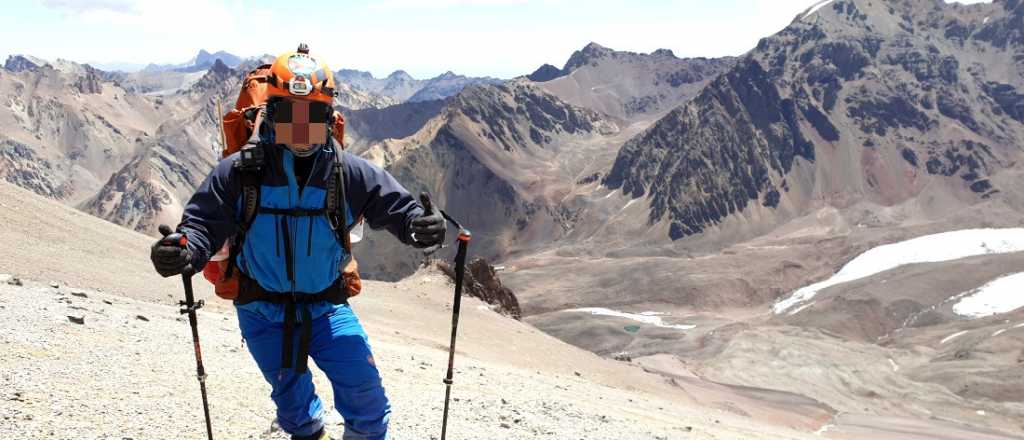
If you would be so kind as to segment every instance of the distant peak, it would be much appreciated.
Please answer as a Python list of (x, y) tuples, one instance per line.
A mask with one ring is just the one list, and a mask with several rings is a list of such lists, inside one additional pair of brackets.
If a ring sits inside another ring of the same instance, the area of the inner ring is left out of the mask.
[(657, 56), (670, 57), (675, 58), (674, 52), (669, 49), (661, 48), (656, 50), (650, 55)]
[(565, 75), (562, 70), (550, 64), (544, 64), (531, 74), (527, 76), (528, 79), (535, 82), (545, 82)]
[(214, 62), (210, 69), (210, 71), (216, 74), (224, 74), (230, 72), (231, 68), (224, 63), (219, 57)]
[(608, 56), (615, 52), (610, 49), (593, 42), (591, 42), (581, 50), (574, 52), (562, 70), (567, 74), (578, 68), (592, 63), (597, 60)]
[(447, 79), (456, 78), (460, 75), (458, 75), (453, 72), (449, 70), (439, 76), (438, 78), (443, 79)]
[(399, 80), (397, 79), (404, 80), (412, 80), (413, 78), (406, 71), (402, 70), (396, 70), (388, 76), (388, 79)]
[(204, 49), (201, 49), (195, 58), (185, 65), (180, 67), (196, 66), (197, 67), (212, 66), (215, 61), (219, 59), (225, 64), (230, 67), (237, 66), (243, 62), (243, 59), (225, 51), (221, 50), (214, 53), (209, 52)]
[(371, 80), (375, 79), (371, 72), (349, 69), (342, 69), (336, 72), (338, 75), (347, 78), (353, 78), (360, 79)]
[(28, 55), (15, 54), (17, 55), (10, 55), (5, 62), (4, 67), (6, 70), (14, 72), (26, 71), (35, 71), (50, 64), (48, 62), (39, 58)]

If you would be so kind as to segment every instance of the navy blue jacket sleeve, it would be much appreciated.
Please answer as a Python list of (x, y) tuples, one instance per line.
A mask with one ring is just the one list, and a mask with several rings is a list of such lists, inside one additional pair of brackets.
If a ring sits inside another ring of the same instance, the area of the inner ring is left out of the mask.
[(423, 214), (423, 208), (409, 192), (388, 172), (360, 157), (344, 152), (344, 159), (346, 183), (346, 197), (355, 217), (362, 215), (371, 227), (376, 230), (385, 228), (403, 243), (412, 244), (409, 228), (411, 221)]
[(220, 161), (214, 170), (200, 185), (185, 207), (182, 219), (177, 230), (187, 236), (189, 249), (193, 252), (192, 265), (198, 272), (206, 263), (223, 245), (225, 241), (237, 232), (236, 208), (240, 195), (240, 185), (233, 180), (232, 166), (235, 155)]

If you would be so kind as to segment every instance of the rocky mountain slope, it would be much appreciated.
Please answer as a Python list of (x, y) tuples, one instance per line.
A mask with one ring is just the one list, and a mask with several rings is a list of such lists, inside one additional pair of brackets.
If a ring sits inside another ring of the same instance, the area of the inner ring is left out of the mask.
[(1014, 0), (967, 6), (927, 0), (884, 2), (840, 0), (798, 17), (784, 31), (763, 40), (725, 75), (716, 79), (691, 102), (676, 109), (624, 146), (604, 185), (650, 201), (648, 223), (674, 240), (714, 230), (726, 235), (745, 236), (762, 233), (784, 221), (823, 206), (848, 207), (864, 200), (890, 207), (918, 198), (922, 217), (936, 217), (951, 209), (962, 209), (994, 196), (1017, 196), (1016, 185), (998, 186), (992, 178), (1017, 163), (1024, 125), (1018, 109), (1024, 96), (1024, 49), (1019, 36), (1024, 6)]
[(152, 100), (126, 91), (117, 84), (104, 80), (98, 71), (88, 66), (63, 61), (51, 63), (25, 56), (11, 56), (0, 71), (0, 162), (0, 178), (49, 197), (74, 203), (87, 197), (97, 190), (116, 168), (128, 163), (140, 147), (154, 135), (160, 118), (159, 105)]
[[(167, 301), (167, 296), (180, 287), (179, 282), (152, 277), (153, 270), (149, 258), (149, 243), (152, 239), (145, 235), (113, 224), (6, 182), (0, 182), (0, 219), (6, 227), (0, 229), (0, 241), (9, 244), (8, 250), (0, 255), (0, 264), (4, 273), (63, 286), (78, 286), (119, 295), (131, 294), (134, 299), (155, 302)], [(203, 298), (213, 295), (212, 289), (197, 282), (196, 293)]]
[(1019, 369), (1019, 309), (971, 320), (952, 311), (964, 295), (1016, 274), (1019, 255), (987, 255), (899, 268), (827, 288), (816, 301), (802, 302), (792, 316), (772, 313), (775, 302), (840, 272), (845, 264), (869, 249), (911, 238), (950, 230), (1018, 226), (1021, 211), (1019, 153), (1023, 125), (1015, 115), (1022, 89), (1021, 2), (1003, 1), (969, 6), (928, 1), (832, 1), (800, 14), (786, 30), (766, 39), (698, 95), (625, 144), (602, 184), (609, 204), (618, 204), (605, 224), (543, 250), (506, 259), (503, 279), (518, 295), (526, 321), (576, 345), (673, 375), (693, 374), (720, 382), (782, 389), (820, 400), (840, 411), (837, 421), (888, 416), (937, 418), (999, 429), (1011, 436), (1021, 436), (1020, 403), (1007, 397), (1022, 385), (1011, 372)]
[(401, 139), (412, 135), (425, 126), (428, 121), (440, 113), (445, 104), (443, 100), (413, 102), (411, 101), (385, 106), (354, 109), (346, 107), (343, 113), (346, 120), (346, 145), (357, 150), (361, 150), (371, 144), (383, 141), (387, 139)]
[[(565, 70), (569, 73), (557, 79), (540, 83), (521, 78), (499, 86), (473, 86), (448, 99), (436, 117), (425, 122), (421, 130), (404, 138), (357, 144), (356, 151), (382, 164), (414, 190), (430, 189), (446, 208), (484, 237), (480, 253), (491, 258), (503, 258), (514, 253), (525, 253), (566, 237), (584, 239), (607, 222), (610, 213), (620, 211), (626, 199), (601, 199), (608, 193), (597, 184), (622, 144), (652, 122), (658, 106), (684, 102), (696, 93), (696, 89), (729, 64), (729, 60), (682, 60), (663, 50), (649, 55), (614, 51), (592, 44), (572, 56)], [(413, 262), (396, 265), (393, 257), (401, 254), (377, 243), (372, 235), (369, 256), (372, 277), (395, 277), (412, 272)], [(356, 122), (371, 115), (398, 116), (417, 123), (430, 114), (406, 104), (402, 107), (353, 114)], [(603, 81), (620, 91), (611, 101), (581, 90), (591, 90)], [(627, 115), (622, 106), (627, 98), (658, 103)], [(390, 132), (376, 137), (407, 134)], [(687, 78), (669, 82), (668, 77)]]
[[(218, 62), (200, 79), (188, 89), (175, 94), (173, 102), (168, 103), (171, 108), (164, 113), (169, 116), (160, 126), (152, 139), (131, 162), (115, 172), (97, 194), (80, 206), (84, 211), (119, 224), (146, 232), (154, 232), (160, 223), (175, 224), (179, 221), (184, 204), (215, 163), (216, 157), (212, 149), (220, 144), (219, 131), (220, 119), (216, 112), (216, 98), (230, 96), (239, 89), (242, 74)], [(230, 106), (232, 101), (224, 100)]]
[[(766, 371), (799, 375), (800, 379), (776, 384), (807, 383), (810, 370), (837, 381), (829, 390), (850, 397), (848, 387), (866, 386), (841, 412), (796, 394), (758, 388), (720, 385), (693, 376), (674, 357), (644, 356), (632, 346), (629, 362), (613, 362), (566, 346), (528, 326), (492, 312), (490, 307), (465, 297), (460, 337), (451, 432), (486, 432), (509, 438), (544, 438), (555, 435), (589, 438), (678, 438), (736, 439), (779, 438), (1008, 439), (1016, 437), (941, 420), (900, 416), (906, 410), (883, 402), (892, 389), (891, 370), (916, 375), (939, 372), (924, 359), (926, 344), (948, 345), (952, 355), (956, 344), (999, 332), (993, 339), (1020, 337), (1014, 324), (1024, 317), (956, 336), (943, 329), (931, 332), (944, 340), (928, 339), (891, 351), (843, 342), (824, 334), (812, 359), (803, 348), (808, 338), (795, 330), (723, 329), (717, 333), (741, 335), (724, 348), (719, 336), (687, 336), (678, 340), (704, 343), (706, 351), (723, 353), (703, 375), (735, 383), (763, 382)], [(177, 279), (164, 280), (152, 274), (145, 256), (150, 238), (88, 216), (5, 183), (0, 189), (4, 201), (2, 237), (5, 243), (35, 243), (2, 255), (0, 272), (19, 276), (22, 286), (11, 285), (11, 275), (0, 275), (0, 346), (0, 363), (9, 374), (0, 374), (5, 395), (0, 401), (0, 414), (13, 422), (0, 425), (5, 438), (98, 438), (202, 431), (187, 326), (172, 305), (181, 295)], [(354, 305), (371, 335), (395, 409), (394, 432), (416, 437), (429, 435), (436, 429), (442, 387), (436, 379), (445, 365), (451, 286), (440, 273), (426, 272), (398, 283), (369, 282)], [(226, 303), (213, 299), (199, 315), (216, 432), (241, 438), (283, 438), (273, 428), (267, 389), (239, 341), (234, 319)], [(965, 368), (978, 368), (991, 360), (982, 347), (959, 362)], [(858, 399), (871, 400), (886, 417), (849, 409)], [(925, 388), (899, 378), (894, 392), (934, 392), (941, 387)], [(975, 418), (998, 417), (999, 404), (986, 402)], [(126, 365), (135, 366), (131, 375), (101, 374)], [(317, 385), (329, 403), (331, 391), (317, 372)], [(84, 387), (81, 380), (65, 381), (68, 374), (97, 378)], [(112, 255), (118, 257), (118, 271), (102, 270)], [(852, 353), (844, 362), (834, 355), (838, 346)], [(646, 325), (635, 331), (639, 337), (658, 333)], [(664, 329), (660, 337), (678, 339), (678, 330)], [(201, 297), (209, 298), (208, 285), (197, 279)], [(781, 353), (767, 352), (777, 343), (790, 349)], [(331, 416), (331, 427), (340, 432), (337, 416)], [(866, 370), (879, 379), (865, 384)], [(972, 384), (963, 390), (986, 393)], [(883, 357), (898, 352), (891, 362)]]
[(436, 77), (422, 80), (414, 78), (406, 72), (401, 70), (395, 71), (385, 78), (375, 78), (370, 72), (348, 69), (341, 69), (336, 73), (339, 81), (352, 85), (355, 89), (390, 97), (399, 102), (409, 101), (414, 102), (444, 99), (459, 93), (466, 86), (481, 84), (501, 84), (503, 80), (488, 77), (482, 78), (474, 78), (456, 74), (450, 71)]
[[(610, 154), (609, 142), (620, 132), (617, 124), (599, 113), (570, 105), (526, 81), (514, 81), (498, 86), (474, 86), (449, 99), (440, 113), (416, 133), (404, 139), (379, 143), (356, 152), (379, 162), (415, 193), (429, 190), (439, 205), (473, 228), (474, 233), (483, 238), (476, 249), (480, 256), (504, 256), (516, 246), (543, 241), (564, 235), (563, 215), (557, 208), (592, 164), (594, 154)], [(366, 252), (368, 274), (390, 278), (410, 273), (415, 267), (415, 260), (395, 261), (405, 256), (385, 243), (393, 243), (387, 238), (380, 244), (372, 234)]]
[(592, 42), (582, 49), (573, 53), (561, 70), (548, 65), (531, 74), (527, 78), (541, 83), (543, 89), (574, 105), (590, 108), (610, 116), (630, 120), (644, 119), (658, 116), (692, 98), (704, 85), (724, 71), (732, 64), (732, 58), (707, 59), (703, 58), (687, 59), (677, 58), (670, 50), (660, 49), (650, 54), (644, 54), (613, 50)]
[[(173, 304), (181, 297), (179, 279), (163, 279), (152, 273), (145, 256), (151, 238), (83, 214), (8, 184), (0, 184), (3, 203), (18, 203), (0, 210), (5, 223), (15, 227), (0, 229), (4, 243), (35, 243), (0, 256), (0, 418), (0, 437), (9, 438), (199, 437), (203, 428), (188, 325)], [(807, 439), (832, 414), (827, 408), (788, 394), (722, 386), (689, 378), (669, 381), (631, 365), (604, 359), (566, 345), (522, 323), (499, 315), (473, 298), (464, 298), (449, 432), (509, 438), (663, 439), (668, 438), (736, 439)], [(375, 354), (394, 407), (393, 435), (403, 438), (430, 438), (438, 430), (444, 388), (439, 379), (446, 364), (452, 287), (440, 273), (428, 271), (399, 283), (368, 282), (354, 305), (374, 342)], [(221, 437), (260, 439), (287, 438), (272, 428), (273, 412), (268, 388), (239, 339), (234, 314), (224, 302), (213, 299), (200, 313), (199, 328), (206, 367), (214, 431)], [(325, 402), (332, 402), (330, 387), (318, 370), (314, 378)], [(340, 418), (329, 409), (329, 427), (340, 435)], [(202, 280), (195, 280), (204, 297), (210, 293)], [(111, 256), (117, 256), (117, 271), (111, 271)], [(109, 374), (128, 368), (132, 374)]]

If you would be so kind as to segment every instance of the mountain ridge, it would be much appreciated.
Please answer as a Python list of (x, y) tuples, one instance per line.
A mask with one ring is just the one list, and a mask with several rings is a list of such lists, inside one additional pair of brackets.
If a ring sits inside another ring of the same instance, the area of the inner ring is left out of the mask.
[(503, 80), (488, 77), (478, 78), (473, 78), (455, 74), (449, 71), (432, 78), (424, 79), (416, 79), (403, 70), (396, 70), (384, 78), (376, 78), (369, 72), (350, 69), (342, 69), (335, 73), (338, 81), (350, 84), (356, 89), (387, 96), (401, 102), (409, 101), (413, 102), (443, 99), (453, 96), (469, 85), (480, 84), (500, 84)]
[[(866, 13), (857, 7), (864, 2), (836, 0), (809, 16), (798, 17), (789, 28), (760, 42), (727, 76), (721, 77), (685, 108), (676, 109), (645, 133), (626, 145), (604, 183), (611, 189), (621, 188), (634, 197), (649, 196), (653, 204), (648, 223), (670, 222), (669, 237), (674, 240), (697, 234), (756, 203), (768, 209), (754, 208), (752, 215), (786, 218), (804, 209), (816, 194), (833, 189), (806, 183), (796, 189), (793, 182), (809, 182), (822, 156), (831, 161), (831, 151), (862, 149), (862, 160), (851, 159), (845, 166), (864, 166), (864, 177), (856, 178), (853, 170), (836, 170), (834, 175), (847, 175), (852, 186), (829, 197), (842, 207), (863, 196), (889, 205), (908, 199), (921, 190), (923, 177), (901, 184), (904, 172), (949, 177), (959, 174), (976, 197), (988, 198), (999, 192), (986, 177), (1012, 161), (1006, 148), (1022, 137), (1020, 125), (1000, 122), (1018, 115), (1015, 86), (980, 78), (984, 71), (965, 72), (965, 61), (979, 56), (963, 52), (955, 41), (941, 48), (910, 32), (923, 27), (931, 35), (957, 35), (935, 29), (957, 27), (956, 6), (920, 1), (901, 1), (887, 9), (876, 5)], [(725, 162), (707, 167), (709, 147), (724, 143), (737, 147), (731, 154), (761, 157), (749, 162), (752, 172), (727, 174), (728, 184), (714, 170), (732, 167)], [(1020, 8), (1012, 2), (999, 1), (989, 6), (990, 26), (1012, 19), (994, 15), (1001, 9)], [(926, 148), (909, 148), (909, 131), (956, 140), (925, 140)], [(690, 200), (664, 183), (679, 180), (693, 195), (698, 188), (709, 196)], [(727, 131), (697, 122), (714, 116), (721, 127), (747, 120)], [(790, 175), (794, 158), (802, 158), (801, 174)], [(955, 87), (962, 84), (965, 90), (979, 90), (980, 101)], [(747, 127), (753, 130), (727, 140), (725, 135)], [(752, 150), (741, 146), (753, 138), (759, 146)], [(918, 24), (912, 24), (910, 13), (926, 17)], [(891, 33), (886, 41), (876, 36), (883, 28)], [(895, 170), (883, 163), (905, 163)], [(898, 82), (916, 84), (912, 92)], [(825, 166), (844, 166), (841, 162), (824, 162)], [(968, 194), (960, 194), (965, 203), (971, 203)], [(947, 121), (961, 128), (957, 134)], [(696, 149), (676, 148), (682, 144)], [(705, 164), (699, 173), (696, 164)]]

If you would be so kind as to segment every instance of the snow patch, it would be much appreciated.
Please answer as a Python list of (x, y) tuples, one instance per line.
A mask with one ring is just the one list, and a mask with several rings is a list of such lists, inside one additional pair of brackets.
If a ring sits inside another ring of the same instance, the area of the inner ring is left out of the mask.
[(828, 432), (829, 430), (835, 426), (836, 425), (830, 424), (826, 424), (819, 428), (816, 432), (815, 430), (814, 435), (819, 436), (821, 436)]
[(805, 19), (812, 15), (823, 7), (833, 2), (835, 0), (821, 0), (812, 7), (800, 18)]
[(1010, 329), (1001, 329), (999, 330), (994, 332), (991, 336), (992, 337), (996, 337), (1004, 333)]
[(964, 334), (968, 333), (968, 331), (964, 330), (966, 331), (961, 331), (948, 336), (942, 340), (940, 341), (940, 345), (942, 345)]
[(970, 318), (979, 318), (1012, 311), (1024, 307), (1024, 273), (1017, 273), (996, 279), (964, 295), (963, 299), (953, 306), (953, 313)]
[(891, 358), (888, 359), (888, 360), (894, 372), (898, 372), (900, 368), (898, 364)]
[(990, 17), (985, 17), (982, 24), (984, 25), (988, 23), (990, 19)]
[(896, 243), (876, 247), (861, 254), (848, 263), (837, 273), (829, 279), (798, 289), (787, 298), (773, 305), (773, 311), (777, 314), (781, 314), (794, 307), (813, 298), (818, 292), (832, 286), (871, 276), (906, 264), (950, 261), (980, 255), (1006, 253), (1024, 251), (1024, 228), (1009, 228), (1007, 229), (973, 229), (948, 232), (924, 236)]
[(618, 317), (627, 319), (659, 327), (681, 330), (690, 330), (696, 328), (696, 325), (680, 325), (666, 324), (661, 317), (654, 314), (656, 312), (647, 312), (640, 314), (636, 314), (617, 311), (605, 308), (580, 308), (576, 309), (563, 310), (566, 312), (589, 313), (595, 315)]

